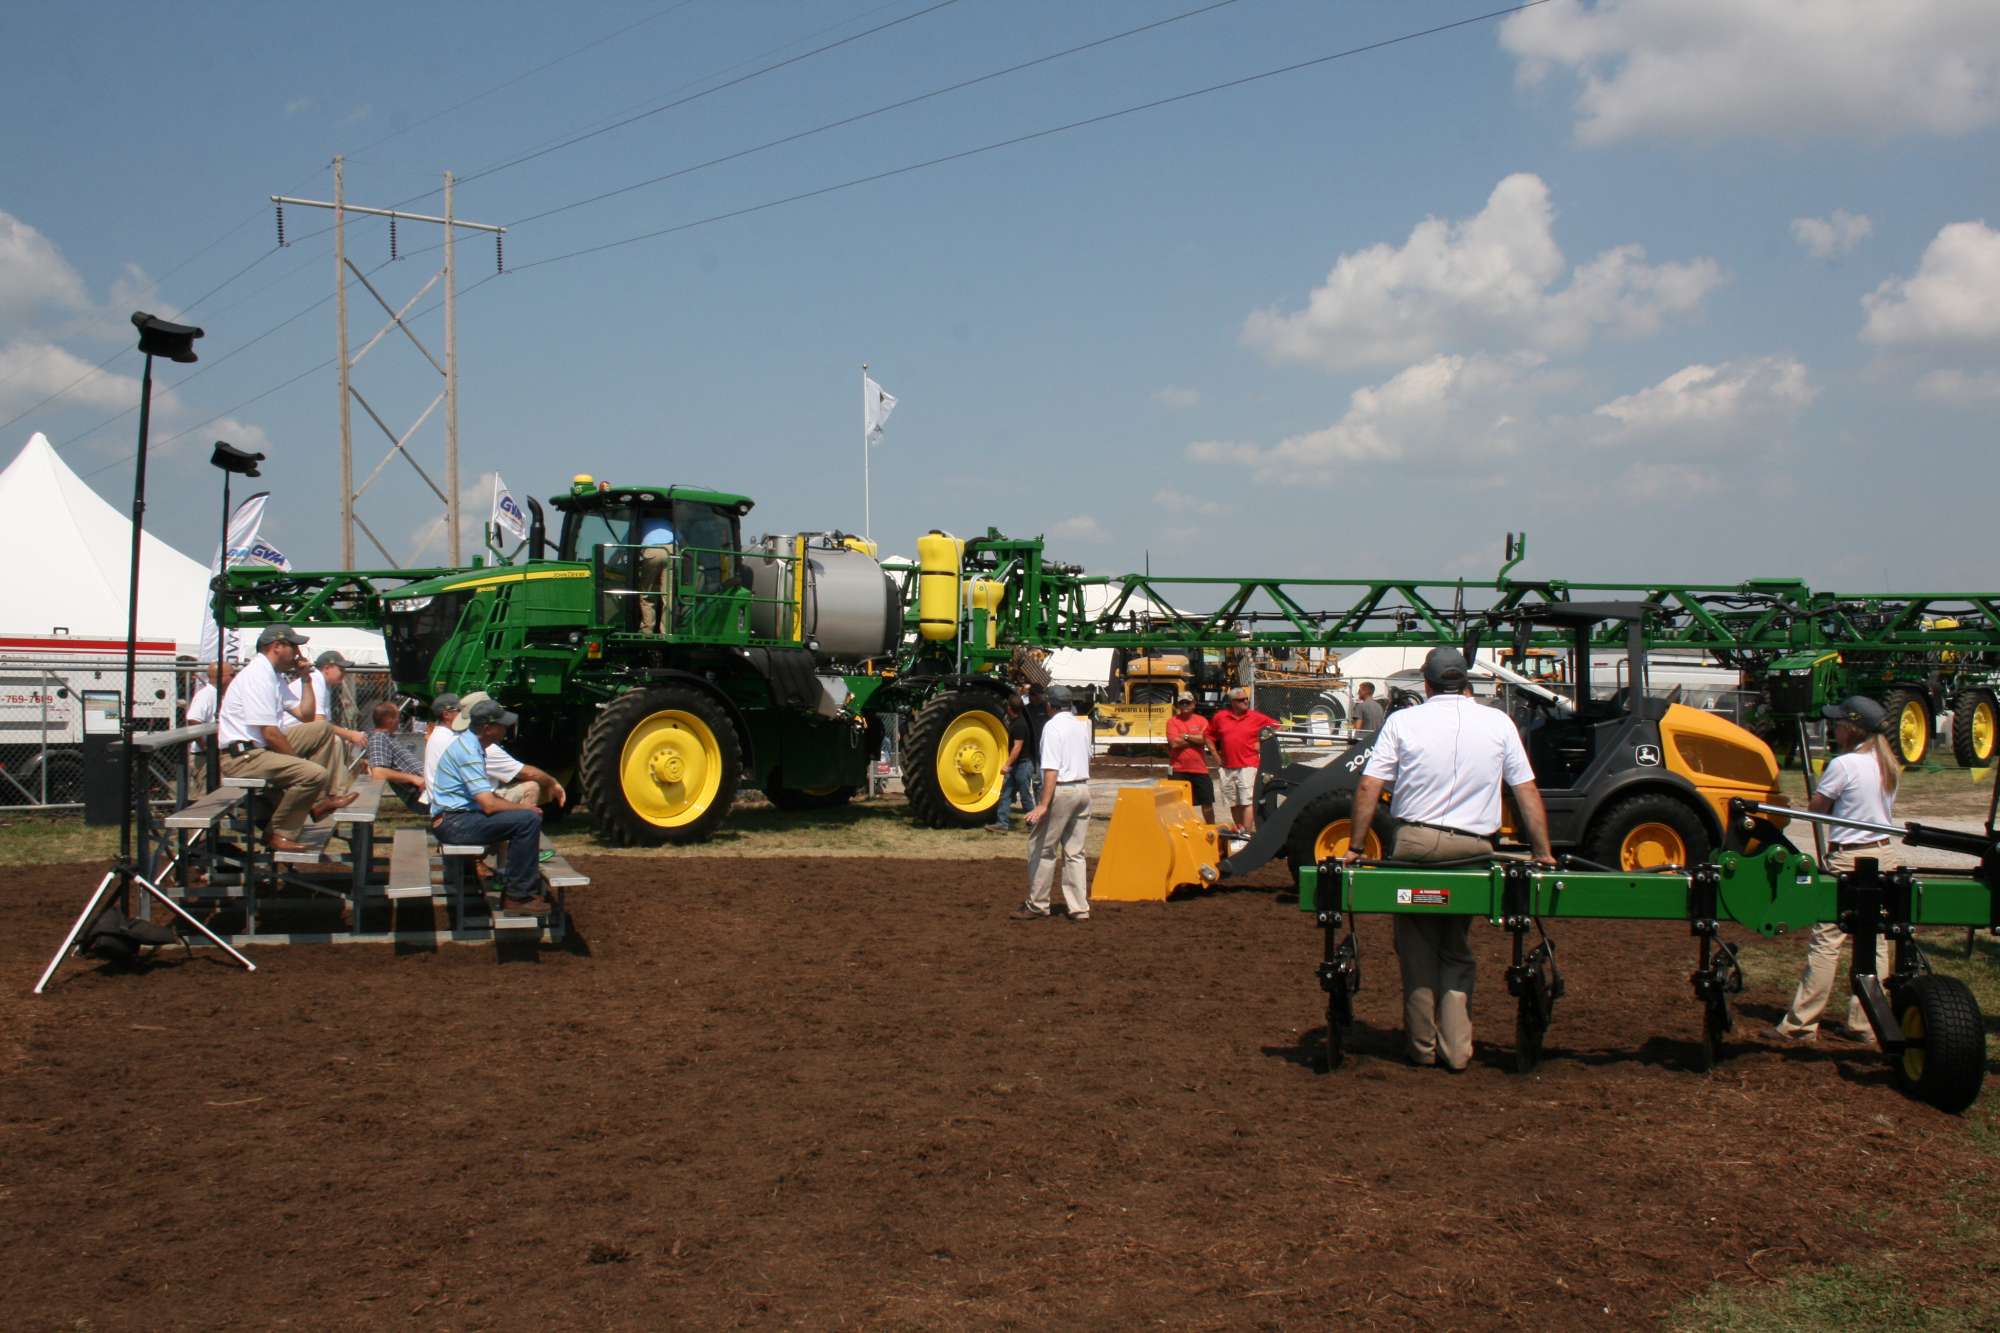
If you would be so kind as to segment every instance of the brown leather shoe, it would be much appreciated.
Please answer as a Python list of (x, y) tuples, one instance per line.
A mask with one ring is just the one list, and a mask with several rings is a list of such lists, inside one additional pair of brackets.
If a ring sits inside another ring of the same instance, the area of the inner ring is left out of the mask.
[(350, 791), (343, 795), (325, 797), (311, 808), (311, 818), (315, 821), (322, 819), (331, 812), (351, 804), (358, 799), (359, 792)]
[(266, 837), (266, 844), (271, 850), (281, 852), (303, 852), (311, 850), (306, 844), (273, 832)]
[(515, 915), (546, 916), (551, 912), (551, 906), (545, 898), (538, 896), (526, 899), (518, 899), (503, 897), (500, 910), (502, 914)]

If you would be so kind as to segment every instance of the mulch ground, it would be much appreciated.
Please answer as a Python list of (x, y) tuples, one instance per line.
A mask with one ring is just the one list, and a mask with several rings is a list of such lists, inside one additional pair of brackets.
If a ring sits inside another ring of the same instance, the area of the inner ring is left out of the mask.
[[(1538, 1072), (1513, 1075), (1502, 933), (1480, 927), (1479, 1059), (1460, 1077), (1400, 1063), (1396, 972), (1385, 921), (1364, 922), (1360, 1054), (1332, 1076), (1316, 1073), (1318, 932), (1267, 887), (1163, 905), (1102, 905), (1088, 924), (1008, 922), (1023, 876), (1010, 861), (579, 860), (598, 882), (581, 895), (573, 947), (511, 957), (486, 946), (263, 948), (249, 976), (205, 953), (130, 975), (69, 963), (45, 999), (25, 993), (100, 872), (79, 866), (9, 872), (0, 1018), (0, 1278), (7, 1328), (350, 1327), (365, 1321), (449, 1328), (724, 1326), (897, 1327), (1617, 1327), (1656, 1318), (1715, 1281), (1754, 1284), (1896, 1246), (1913, 1291), (1973, 1263), (1936, 1219), (1932, 1199), (1990, 1193), (1994, 1171), (1964, 1123), (1897, 1095), (1880, 1060), (1849, 1046), (1795, 1052), (1748, 1043), (1715, 1074), (1694, 1073), (1693, 941), (1671, 927), (1598, 922), (1560, 931), (1568, 988)], [(1785, 997), (1756, 994), (1743, 1021), (1768, 1023)]]

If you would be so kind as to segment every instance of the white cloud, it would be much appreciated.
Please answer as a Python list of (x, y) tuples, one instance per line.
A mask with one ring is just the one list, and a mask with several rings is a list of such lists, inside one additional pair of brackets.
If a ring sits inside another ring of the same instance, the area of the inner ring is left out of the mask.
[(1519, 82), (1533, 87), (1561, 68), (1577, 78), (1575, 137), (1590, 145), (1644, 137), (1688, 139), (1850, 137), (1874, 139), (1910, 133), (1962, 134), (2000, 121), (2000, 26), (1990, 0), (1605, 0), (1587, 7), (1578, 0), (1558, 0), (1510, 17), (1499, 30), (1500, 45), (1519, 59)]
[(47, 237), (29, 223), (0, 210), (0, 333), (26, 331), (51, 314), (72, 315), (92, 307), (82, 278)]
[(1455, 222), (1431, 216), (1415, 226), (1401, 248), (1382, 244), (1341, 255), (1303, 309), (1288, 314), (1274, 309), (1254, 311), (1245, 322), (1242, 338), (1274, 360), (1318, 364), (1333, 368), (1410, 363), (1449, 348), (1490, 345), (1576, 348), (1600, 330), (1637, 337), (1655, 332), (1667, 316), (1692, 312), (1723, 279), (1714, 259), (1650, 265), (1638, 244), (1617, 246), (1572, 269), (1553, 237), (1550, 192), (1539, 176), (1521, 172), (1499, 181), (1479, 213)]
[(1196, 442), (1185, 451), (1192, 461), (1249, 466), (1259, 482), (1322, 483), (1337, 481), (1353, 467), (1418, 459), (1462, 459), (1515, 453), (1520, 418), (1508, 405), (1536, 391), (1522, 376), (1532, 359), (1503, 360), (1442, 354), (1411, 366), (1381, 384), (1354, 390), (1342, 418), (1328, 426), (1288, 437), (1267, 448), (1240, 442)]
[(1616, 423), (1623, 434), (1693, 431), (1688, 440), (1721, 445), (1726, 439), (1725, 428), (1789, 420), (1810, 405), (1817, 393), (1805, 366), (1791, 357), (1773, 356), (1710, 365), (1692, 364), (1652, 386), (1597, 406), (1594, 414)]
[(353, 107), (338, 121), (338, 125), (343, 128), (360, 124), (368, 119), (372, 111), (372, 104), (362, 103)]
[(1157, 390), (1152, 396), (1154, 402), (1171, 410), (1178, 411), (1192, 409), (1200, 404), (1201, 396), (1198, 390), (1187, 387), (1170, 385)]
[(1108, 534), (1094, 517), (1087, 515), (1076, 515), (1059, 520), (1049, 527), (1048, 536), (1057, 539), (1084, 542), (1102, 542), (1108, 540)]
[(1873, 231), (1872, 220), (1865, 215), (1852, 214), (1843, 209), (1835, 209), (1828, 218), (1802, 217), (1794, 219), (1791, 224), (1792, 236), (1806, 252), (1817, 259), (1830, 260), (1850, 252)]
[(1915, 276), (1886, 281), (1862, 300), (1867, 316), (1861, 337), (1876, 344), (1949, 343), (1983, 342), (2000, 338), (2000, 234), (1979, 221), (1953, 223), (1942, 228), (1925, 251)]
[(1937, 402), (1958, 405), (1992, 402), (2000, 399), (2000, 371), (1968, 372), (1957, 369), (1939, 369), (1926, 373), (1917, 383), (1916, 390), (1919, 396)]
[[(116, 411), (135, 405), (141, 388), (136, 377), (96, 370), (95, 362), (87, 361), (50, 342), (35, 338), (20, 338), (0, 345), (0, 420), (5, 420), (68, 388), (68, 392), (46, 409), (51, 413), (71, 407)], [(154, 400), (157, 409), (171, 400), (156, 379)], [(21, 423), (28, 429), (36, 428), (34, 421)]]
[(1168, 488), (1161, 488), (1152, 495), (1152, 502), (1155, 507), (1165, 512), (1180, 515), (1188, 514), (1206, 516), (1218, 515), (1229, 511), (1230, 506), (1217, 501), (1190, 495)]
[(284, 115), (288, 118), (313, 109), (315, 103), (313, 98), (301, 96), (289, 99), (284, 106)]

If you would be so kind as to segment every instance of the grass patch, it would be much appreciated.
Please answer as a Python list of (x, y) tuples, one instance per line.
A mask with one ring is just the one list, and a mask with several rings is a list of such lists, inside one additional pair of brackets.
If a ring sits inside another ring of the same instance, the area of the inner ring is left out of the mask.
[(1932, 1291), (1915, 1296), (1887, 1265), (1849, 1265), (1789, 1278), (1765, 1288), (1718, 1287), (1689, 1303), (1670, 1323), (1670, 1328), (1708, 1333), (1819, 1333), (1844, 1326), (1922, 1330), (1954, 1330), (1976, 1326), (1977, 1312), (1961, 1305), (1939, 1306)]
[(21, 814), (0, 818), (0, 866), (100, 861), (108, 863), (116, 856), (120, 830), (115, 826), (86, 826), (79, 811), (56, 814)]

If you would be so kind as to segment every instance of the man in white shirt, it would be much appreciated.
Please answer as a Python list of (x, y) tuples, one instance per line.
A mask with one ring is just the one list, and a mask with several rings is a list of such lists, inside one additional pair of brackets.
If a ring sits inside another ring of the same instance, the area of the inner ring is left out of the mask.
[[(210, 665), (207, 681), (189, 698), (184, 715), (184, 723), (191, 726), (217, 721), (221, 693), (225, 692), (237, 671), (235, 665), (224, 659)], [(208, 749), (208, 742), (198, 741), (189, 744), (187, 753), (191, 782), (206, 789), (208, 774), (203, 766)]]
[[(1393, 792), (1389, 815), (1398, 822), (1392, 857), (1402, 862), (1438, 862), (1490, 856), (1501, 821), (1502, 786), (1512, 791), (1534, 860), (1553, 865), (1545, 811), (1520, 736), (1508, 716), (1467, 696), (1466, 660), (1457, 649), (1436, 648), (1427, 655), (1423, 668), (1427, 702), (1389, 714), (1378, 735), (1356, 791), (1348, 862), (1359, 861), (1385, 786)], [(1469, 947), (1470, 916), (1398, 913), (1394, 918), (1395, 943), (1402, 974), (1408, 1059), (1414, 1064), (1463, 1071), (1473, 1052), (1468, 1000), (1475, 981), (1475, 962)]]
[[(518, 760), (496, 743), (485, 747), (486, 771), (500, 799), (521, 805), (565, 804), (566, 792), (562, 785), (543, 770)], [(456, 738), (470, 728), (470, 710), (477, 703), (490, 697), (485, 691), (475, 691), (462, 697), (449, 693), (438, 696), (432, 707), (437, 720), (426, 737), (424, 759), (426, 794), (435, 783), (439, 763)]]
[(306, 851), (296, 837), (309, 816), (315, 820), (353, 801), (356, 795), (328, 796), (334, 768), (345, 760), (342, 743), (325, 721), (311, 720), (286, 729), (283, 724), (287, 706), (284, 675), (302, 670), (298, 649), (308, 641), (287, 624), (266, 626), (257, 640), (257, 651), (222, 696), (217, 719), (224, 776), (263, 778), (277, 803), (271, 818), (268, 845), (279, 851)]
[(1087, 712), (1088, 700), (1059, 685), (1048, 691), (1049, 718), (1041, 733), (1040, 753), (1043, 781), (1037, 805), (1025, 817), (1031, 831), (1029, 854), (1030, 891), (1026, 902), (1012, 914), (1015, 920), (1047, 920), (1051, 914), (1051, 893), (1059, 872), (1068, 921), (1079, 924), (1090, 919), (1084, 851), (1090, 813), (1089, 770), (1094, 734)]
[[(566, 801), (566, 789), (547, 772), (517, 759), (496, 742), (485, 744), (484, 755), (486, 773), (500, 800), (535, 807), (553, 803), (560, 805)], [(458, 710), (447, 724), (454, 736), (470, 729), (472, 712), (476, 704), (491, 698), (485, 691), (475, 691), (463, 696)]]

